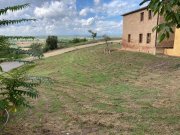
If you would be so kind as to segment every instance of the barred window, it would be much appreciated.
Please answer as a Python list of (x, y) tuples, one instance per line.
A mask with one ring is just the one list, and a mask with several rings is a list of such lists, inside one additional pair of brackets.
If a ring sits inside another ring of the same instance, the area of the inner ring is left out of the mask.
[(150, 43), (151, 41), (151, 33), (147, 33), (147, 43)]
[(148, 12), (148, 16), (149, 20), (152, 19), (152, 11), (150, 9)]
[(128, 42), (131, 42), (131, 34), (128, 34)]
[(144, 19), (144, 13), (143, 11), (140, 15), (140, 21), (143, 21)]
[(139, 43), (142, 43), (143, 41), (143, 34), (139, 34)]

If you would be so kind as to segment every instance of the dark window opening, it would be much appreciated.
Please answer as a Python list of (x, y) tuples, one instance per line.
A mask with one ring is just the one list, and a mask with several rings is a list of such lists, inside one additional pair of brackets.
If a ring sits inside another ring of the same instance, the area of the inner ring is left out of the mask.
[(131, 34), (128, 34), (128, 42), (131, 42)]
[(152, 19), (152, 11), (150, 9), (148, 12), (148, 18), (151, 19)]
[(150, 43), (151, 41), (151, 33), (147, 33), (147, 43)]
[(143, 21), (144, 19), (144, 13), (143, 11), (140, 15), (140, 21)]
[(143, 41), (143, 34), (139, 34), (139, 43), (142, 43)]

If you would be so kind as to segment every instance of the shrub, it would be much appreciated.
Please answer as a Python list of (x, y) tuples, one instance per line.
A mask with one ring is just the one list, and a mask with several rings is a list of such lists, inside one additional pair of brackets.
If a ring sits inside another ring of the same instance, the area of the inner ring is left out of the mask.
[[(27, 107), (31, 107), (29, 100), (27, 100), (27, 97), (32, 98), (36, 98), (39, 96), (38, 92), (36, 88), (37, 87), (43, 83), (47, 83), (52, 82), (49, 78), (43, 77), (30, 76), (28, 73), (28, 71), (32, 69), (35, 65), (33, 64), (27, 64), (19, 68), (15, 69), (10, 72), (6, 73), (1, 71), (0, 82), (0, 91), (1, 89), (0, 96), (0, 114), (5, 109), (7, 109), (9, 111), (16, 111), (17, 108), (21, 106)], [(1, 114), (0, 116), (1, 118)]]
[(82, 38), (74, 38), (74, 39), (69, 42), (71, 43), (75, 43), (86, 42), (88, 40), (86, 38), (80, 39)]
[[(103, 35), (103, 38), (106, 43), (107, 44), (109, 43), (107, 42), (111, 40), (111, 38), (109, 36), (105, 35)], [(107, 46), (108, 46), (109, 45), (107, 45)]]
[(109, 36), (105, 35), (103, 35), (104, 40), (106, 43), (106, 48), (104, 50), (105, 54), (107, 51), (109, 55), (111, 52), (111, 50), (110, 50), (108, 41), (112, 40), (111, 39)]
[(57, 42), (58, 44), (58, 40), (57, 36), (48, 36), (48, 38), (46, 40), (46, 45), (44, 50), (48, 51), (49, 50), (53, 50), (58, 48)]
[(12, 109), (16, 109), (16, 107), (21, 106), (30, 107), (29, 103), (26, 99), (25, 96), (27, 97), (36, 98), (38, 97), (38, 93), (36, 89), (34, 88), (37, 87), (39, 84), (40, 86), (40, 80), (36, 79), (36, 77), (31, 77), (27, 75), (27, 71), (28, 71), (34, 67), (34, 65), (27, 65), (15, 70), (9, 73), (2, 73), (0, 77), (0, 87), (1, 91), (0, 95), (1, 97), (0, 104), (0, 108), (2, 109), (4, 108), (9, 110)]
[(33, 56), (35, 56), (39, 58), (43, 57), (43, 51), (42, 46), (44, 46), (40, 43), (33, 43), (32, 45), (31, 43), (30, 50), (29, 50)]
[(87, 42), (88, 40), (85, 38), (82, 39), (83, 42)]
[(50, 50), (49, 48), (50, 47), (45, 44), (45, 46), (43, 48), (43, 52), (46, 52)]
[(75, 38), (70, 42), (75, 43), (79, 43), (80, 41), (80, 39), (79, 38)]

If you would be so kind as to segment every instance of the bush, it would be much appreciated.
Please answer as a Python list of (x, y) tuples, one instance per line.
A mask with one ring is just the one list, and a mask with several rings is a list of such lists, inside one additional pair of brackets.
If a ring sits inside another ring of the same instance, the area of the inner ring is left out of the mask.
[(87, 42), (88, 41), (85, 37), (84, 39), (83, 37), (82, 42)]
[(0, 109), (2, 109), (1, 111), (5, 109), (12, 110), (10, 109), (15, 109), (20, 106), (30, 107), (28, 100), (27, 101), (25, 97), (36, 98), (38, 97), (38, 93), (36, 89), (37, 86), (40, 85), (41, 82), (42, 81), (37, 78), (32, 76), (27, 75), (27, 71), (28, 71), (34, 67), (34, 65), (28, 65), (27, 63), (27, 65), (20, 68), (14, 70), (8, 73), (2, 72), (1, 71), (0, 82), (0, 87), (1, 91), (0, 96), (1, 97), (0, 102)]
[(32, 55), (38, 57), (39, 58), (43, 57), (43, 49), (42, 48), (43, 44), (39, 43), (34, 43), (32, 44), (31, 44), (30, 48), (29, 52), (30, 51)]
[(48, 38), (46, 40), (46, 47), (45, 45), (44, 51), (53, 50), (58, 48), (57, 42), (58, 44), (58, 40), (57, 36), (48, 36)]
[(75, 38), (70, 42), (75, 43), (79, 43), (80, 41), (80, 39), (79, 38)]
[(88, 40), (86, 38), (80, 39), (82, 38), (74, 38), (74, 39), (69, 42), (71, 43), (75, 43), (86, 42)]

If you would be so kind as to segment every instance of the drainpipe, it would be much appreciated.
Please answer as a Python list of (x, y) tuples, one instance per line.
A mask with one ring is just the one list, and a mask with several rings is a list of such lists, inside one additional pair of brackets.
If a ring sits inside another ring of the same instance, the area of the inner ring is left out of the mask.
[[(156, 29), (156, 32), (155, 43), (155, 47), (157, 47), (157, 38), (158, 34)], [(157, 25), (159, 25), (159, 17), (160, 19), (159, 15), (160, 16), (158, 11)]]

